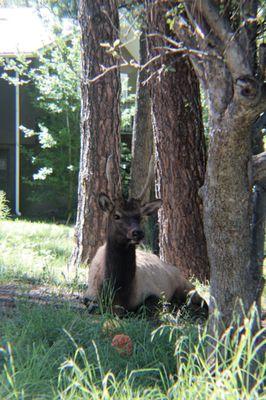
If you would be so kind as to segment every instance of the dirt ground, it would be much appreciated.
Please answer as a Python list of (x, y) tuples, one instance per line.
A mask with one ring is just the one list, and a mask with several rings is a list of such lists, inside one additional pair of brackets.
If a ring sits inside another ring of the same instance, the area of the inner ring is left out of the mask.
[(38, 285), (15, 283), (10, 284), (0, 284), (0, 313), (9, 313), (13, 309), (21, 302), (25, 302), (35, 304), (48, 305), (53, 305), (56, 307), (61, 307), (67, 304), (68, 306), (82, 310), (86, 310), (85, 306), (82, 302), (82, 293), (74, 292), (68, 292), (42, 285)]
[[(30, 304), (51, 305), (57, 307), (61, 307), (66, 305), (71, 308), (83, 311), (87, 310), (86, 306), (82, 303), (83, 293), (79, 292), (68, 292), (65, 290), (60, 289), (42, 285), (37, 285), (21, 283), (14, 283), (10, 284), (0, 284), (0, 315), (6, 314), (10, 315), (19, 303), (20, 302), (26, 302)], [(266, 328), (266, 309), (262, 309), (262, 327)]]

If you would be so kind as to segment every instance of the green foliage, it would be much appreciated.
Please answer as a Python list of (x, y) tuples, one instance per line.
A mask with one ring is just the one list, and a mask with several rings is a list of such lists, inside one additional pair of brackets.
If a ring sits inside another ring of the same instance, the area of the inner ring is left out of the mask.
[(29, 83), (29, 78), (27, 72), (31, 62), (30, 60), (27, 60), (23, 54), (18, 54), (15, 59), (10, 58), (6, 59), (7, 58), (0, 57), (0, 65), (4, 67), (4, 71), (1, 75), (1, 77), (13, 85), (23, 85)]
[(42, 124), (39, 124), (40, 131), (35, 133), (39, 136), (41, 151), (30, 159), (37, 171), (33, 176), (33, 180), (27, 182), (32, 188), (32, 197), (33, 201), (46, 199), (56, 208), (64, 206), (68, 215), (74, 208), (78, 173), (80, 138), (79, 122), (80, 108), (80, 91), (79, 87), (80, 77), (80, 57), (79, 36), (76, 31), (67, 41), (59, 36), (52, 49), (41, 54), (39, 60), (39, 67), (30, 69), (29, 74), (37, 89), (37, 101), (41, 111)]
[[(81, 72), (79, 34), (78, 29), (73, 25), (73, 33), (66, 38), (60, 34), (60, 28), (56, 27), (57, 39), (50, 48), (43, 49), (39, 54), (38, 63), (27, 60), (20, 55), (15, 59), (4, 60), (5, 72), (1, 76), (12, 84), (20, 84), (31, 83), (30, 89), (35, 111), (38, 116), (37, 128), (20, 127), (25, 137), (37, 136), (39, 145), (31, 150), (23, 149), (23, 161), (26, 168), (22, 168), (22, 172), (30, 170), (30, 174), (24, 175), (23, 180), (27, 190), (30, 194), (28, 201), (27, 209), (33, 209), (37, 204), (42, 204), (48, 215), (50, 210), (59, 217), (65, 218), (75, 211), (76, 200), (80, 145), (80, 76)], [(18, 73), (19, 79), (13, 74)], [(28, 164), (33, 165), (29, 169)]]
[(130, 179), (130, 175), (131, 159), (132, 159), (130, 150), (125, 142), (121, 141), (121, 145), (120, 149), (121, 155), (120, 171), (122, 180), (122, 187), (124, 195), (126, 196), (128, 195)]
[(121, 157), (120, 170), (122, 181), (123, 192), (126, 197), (128, 195), (130, 179), (131, 158), (131, 150), (128, 146), (123, 136), (125, 134), (132, 134), (132, 130), (133, 120), (135, 113), (135, 104), (136, 94), (132, 92), (132, 88), (128, 84), (128, 78), (122, 73), (121, 78), (122, 93), (121, 100), (121, 142), (120, 153)]
[(127, 132), (132, 130), (132, 124), (133, 118), (135, 114), (135, 94), (131, 94), (131, 95), (127, 97), (126, 101), (122, 99), (122, 103), (121, 122), (121, 128), (122, 132)]
[(76, 0), (62, 0), (59, 2), (56, 0), (42, 0), (43, 3), (47, 6), (48, 6), (51, 11), (59, 18), (66, 17), (77, 19), (78, 11), (78, 1)]
[(10, 210), (8, 206), (8, 201), (7, 201), (5, 192), (0, 190), (0, 221), (3, 220), (7, 219), (10, 213)]
[[(67, 218), (75, 213), (76, 208), (80, 145), (80, 78), (81, 72), (80, 49), (80, 36), (78, 28), (73, 25), (73, 32), (66, 38), (60, 34), (60, 28), (56, 26), (57, 38), (51, 47), (46, 48), (39, 52), (37, 65), (19, 54), (16, 59), (1, 60), (5, 70), (1, 76), (11, 84), (25, 85), (30, 83), (31, 98), (37, 117), (36, 127), (21, 126), (20, 128), (26, 139), (34, 136), (38, 138), (38, 146), (29, 149), (24, 147), (22, 151), (23, 157), (23, 180), (25, 191), (28, 195), (26, 209), (31, 211), (31, 215), (40, 214), (40, 208), (43, 216), (54, 216), (61, 218)], [(134, 93), (122, 97), (121, 101), (122, 105), (121, 126), (122, 131), (130, 132), (132, 127), (132, 120), (134, 113)], [(123, 182), (127, 188), (129, 180), (130, 163), (130, 151), (124, 142), (121, 146), (121, 170)], [(127, 79), (121, 83), (127, 85)], [(125, 88), (126, 93), (131, 88)]]
[(121, 76), (121, 84), (122, 88), (121, 93), (122, 93), (121, 100), (121, 131), (124, 132), (129, 132), (132, 130), (132, 126), (133, 118), (135, 114), (135, 104), (136, 94), (132, 93), (132, 89), (128, 84), (128, 77), (123, 74)]

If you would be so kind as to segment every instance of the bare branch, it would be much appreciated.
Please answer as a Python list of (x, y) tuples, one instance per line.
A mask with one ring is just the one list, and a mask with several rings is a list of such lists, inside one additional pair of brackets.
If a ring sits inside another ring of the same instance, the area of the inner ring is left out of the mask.
[(179, 46), (178, 48), (165, 47), (164, 46), (160, 47), (156, 47), (155, 49), (164, 51), (164, 53), (161, 53), (155, 56), (146, 63), (141, 65), (133, 60), (127, 61), (123, 58), (121, 62), (113, 65), (109, 67), (101, 66), (103, 72), (91, 79), (88, 79), (83, 83), (88, 84), (94, 83), (102, 78), (108, 73), (117, 69), (120, 69), (128, 67), (132, 67), (136, 69), (140, 69), (141, 71), (147, 68), (152, 64), (162, 58), (170, 55), (179, 54), (193, 55), (200, 58), (205, 57), (220, 57), (215, 54), (213, 55), (208, 52), (196, 49), (184, 47), (179, 47), (184, 44), (181, 42), (179, 43), (164, 36), (159, 34), (151, 34), (146, 36), (155, 37), (160, 37), (164, 39), (170, 39), (166, 41)]
[(159, 33), (151, 33), (153, 34), (148, 34), (147, 37), (156, 37), (160, 38), (169, 43), (173, 45), (176, 48), (172, 48), (168, 46), (154, 47), (154, 49), (159, 49), (159, 50), (163, 49), (168, 51), (173, 54), (173, 53), (177, 53), (192, 54), (197, 55), (200, 57), (204, 56), (209, 57), (214, 57), (219, 59), (222, 60), (222, 57), (217, 54), (216, 52), (206, 51), (201, 50), (201, 49), (189, 47), (185, 46), (184, 42), (180, 41), (178, 42), (171, 38)]
[(254, 155), (252, 158), (252, 163), (253, 179), (253, 183), (259, 183), (263, 181), (266, 181), (266, 152), (264, 152), (257, 155)]
[[(213, 55), (208, 52), (200, 50), (190, 48), (185, 48), (185, 47), (178, 49), (174, 49), (169, 47), (163, 46), (158, 46), (153, 48), (159, 50), (163, 50), (166, 52), (160, 56), (177, 54), (184, 53), (182, 54), (187, 55), (191, 54), (200, 57), (198, 58), (206, 57), (208, 58), (213, 57), (217, 58), (221, 60), (223, 58), (218, 55), (217, 54)], [(142, 69), (146, 68), (146, 65), (144, 65), (140, 67)]]
[(181, 41), (177, 41), (170, 37), (160, 33), (151, 33), (146, 35), (148, 36), (146, 37), (156, 37), (160, 38), (165, 41), (167, 42), (176, 48), (179, 48), (183, 46), (183, 43)]
[(199, 2), (195, 2), (195, 6), (206, 20), (213, 31), (222, 41), (225, 45), (232, 40), (233, 32), (231, 32), (231, 27), (229, 22), (225, 16), (220, 15), (219, 11), (216, 5), (213, 1), (209, 0), (202, 0)]
[(252, 73), (249, 60), (245, 53), (241, 47), (237, 39), (235, 32), (232, 31), (231, 26), (227, 18), (219, 14), (219, 10), (214, 2), (210, 0), (203, 0), (195, 2), (195, 6), (202, 14), (208, 23), (210, 27), (224, 45), (224, 51), (226, 60), (228, 67), (232, 74), (233, 78), (237, 78), (241, 75), (246, 75), (244, 76), (252, 75)]
[(223, 47), (220, 40), (215, 36), (210, 28), (204, 19), (201, 13), (195, 7), (195, 4), (185, 4), (185, 8), (188, 19), (190, 24), (194, 29), (195, 35), (197, 36), (197, 40), (201, 49), (206, 49), (209, 44), (213, 47), (218, 48), (222, 55)]
[(162, 67), (150, 74), (147, 79), (142, 82), (142, 86), (143, 85), (145, 86), (146, 85), (154, 78), (161, 75), (164, 69), (164, 66), (162, 66)]
[(258, 24), (257, 22), (258, 0), (240, 0), (239, 5), (240, 16), (241, 20), (238, 30), (238, 39), (241, 46), (248, 60), (253, 71), (254, 72), (256, 68), (256, 40)]
[(101, 12), (105, 15), (110, 24), (114, 30), (118, 35), (119, 37), (119, 32), (120, 34), (119, 30), (114, 24), (107, 11), (103, 5), (101, 8)]
[(130, 62), (126, 62), (115, 64), (110, 67), (106, 67), (102, 65), (101, 67), (103, 71), (103, 72), (91, 79), (88, 79), (83, 83), (88, 84), (94, 83), (96, 82), (106, 75), (108, 73), (115, 70), (131, 66), (132, 67), (136, 68), (140, 68), (139, 64), (134, 62), (132, 59)]
[[(194, 37), (193, 33), (184, 18), (180, 17), (176, 18), (174, 23), (173, 30), (177, 37), (182, 40), (182, 41), (185, 45), (187, 48), (191, 48), (198, 49), (198, 45), (197, 42)], [(190, 59), (197, 74), (199, 78), (206, 87), (206, 82), (205, 69), (203, 63), (198, 60), (196, 56), (192, 55), (190, 55)]]

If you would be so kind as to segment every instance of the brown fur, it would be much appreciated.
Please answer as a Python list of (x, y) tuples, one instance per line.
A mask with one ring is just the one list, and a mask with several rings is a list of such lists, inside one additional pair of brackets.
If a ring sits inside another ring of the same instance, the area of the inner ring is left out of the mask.
[[(163, 262), (156, 255), (146, 252), (140, 250), (136, 250), (136, 273), (130, 289), (130, 297), (126, 308), (129, 310), (134, 310), (140, 305), (144, 303), (145, 299), (151, 296), (162, 297), (167, 301), (175, 300), (178, 302), (184, 302), (189, 292), (194, 289), (193, 285), (187, 280), (183, 276), (178, 268)], [(96, 301), (100, 293), (105, 277), (105, 267), (104, 263), (105, 257), (106, 243), (98, 249), (89, 270), (88, 286), (85, 297), (92, 301)], [(118, 305), (124, 306), (123, 303)]]
[[(133, 199), (126, 200), (122, 199), (111, 201), (106, 195), (102, 194), (99, 200), (100, 207), (106, 212), (108, 212), (108, 223), (107, 242), (99, 248), (91, 264), (89, 271), (88, 287), (84, 297), (89, 301), (96, 301), (100, 295), (103, 285), (106, 280), (111, 279), (113, 285), (116, 293), (114, 301), (114, 305), (122, 306), (128, 310), (134, 310), (143, 303), (150, 297), (163, 298), (167, 301), (174, 301), (179, 304), (185, 302), (189, 293), (194, 290), (193, 286), (182, 274), (178, 268), (162, 261), (156, 255), (135, 249), (139, 240), (143, 238), (143, 232), (140, 227), (140, 220), (142, 215), (149, 215), (160, 207), (161, 203), (159, 200), (141, 206), (140, 201)], [(195, 292), (192, 298), (192, 302), (200, 306), (205, 301)]]

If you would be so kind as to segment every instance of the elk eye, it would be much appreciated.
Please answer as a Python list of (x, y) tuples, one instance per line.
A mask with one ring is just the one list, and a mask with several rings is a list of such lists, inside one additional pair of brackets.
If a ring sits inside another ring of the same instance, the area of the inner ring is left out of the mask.
[(116, 213), (114, 216), (115, 221), (116, 220), (119, 220), (121, 218), (120, 214)]

